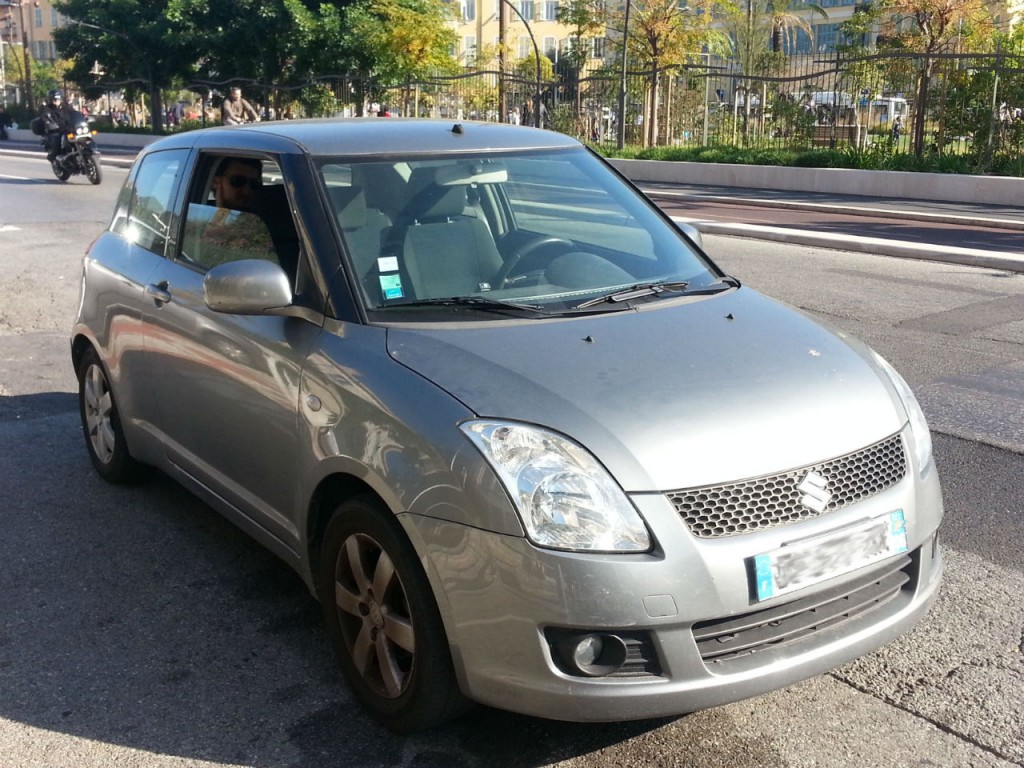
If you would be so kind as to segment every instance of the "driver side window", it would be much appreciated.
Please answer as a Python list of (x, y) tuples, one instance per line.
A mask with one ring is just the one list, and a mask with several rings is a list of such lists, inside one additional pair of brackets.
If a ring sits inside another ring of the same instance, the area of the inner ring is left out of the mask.
[(200, 160), (185, 215), (181, 244), (180, 260), (204, 268), (209, 268), (225, 262), (246, 259), (264, 259), (277, 262), (285, 270), (294, 288), (299, 257), (299, 240), (285, 192), (280, 167), (271, 159), (215, 154), (210, 154)]

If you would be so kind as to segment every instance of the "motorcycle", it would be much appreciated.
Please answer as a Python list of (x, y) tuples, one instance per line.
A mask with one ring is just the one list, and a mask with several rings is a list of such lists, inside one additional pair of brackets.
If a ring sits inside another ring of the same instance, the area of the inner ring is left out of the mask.
[[(61, 146), (57, 155), (51, 162), (52, 171), (60, 181), (66, 181), (71, 175), (84, 174), (94, 186), (102, 181), (101, 154), (97, 148), (93, 136), (97, 132), (90, 127), (92, 120), (80, 112), (74, 112), (61, 137)], [(41, 143), (46, 146), (45, 128), (33, 124), (32, 131), (44, 136)]]

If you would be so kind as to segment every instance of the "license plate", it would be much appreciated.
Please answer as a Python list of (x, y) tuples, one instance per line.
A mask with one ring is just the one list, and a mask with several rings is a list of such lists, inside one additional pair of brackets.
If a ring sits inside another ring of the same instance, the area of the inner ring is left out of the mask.
[(754, 557), (754, 571), (757, 599), (761, 601), (821, 582), (908, 550), (905, 518), (903, 510), (899, 509), (843, 532), (797, 542)]

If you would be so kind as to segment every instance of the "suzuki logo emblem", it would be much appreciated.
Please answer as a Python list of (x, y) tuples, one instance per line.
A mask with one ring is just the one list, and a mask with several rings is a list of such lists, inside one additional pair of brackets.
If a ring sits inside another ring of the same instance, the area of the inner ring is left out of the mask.
[(803, 493), (800, 503), (806, 507), (819, 513), (824, 512), (833, 495), (827, 489), (827, 481), (823, 476), (813, 471), (809, 471), (797, 486), (797, 490)]

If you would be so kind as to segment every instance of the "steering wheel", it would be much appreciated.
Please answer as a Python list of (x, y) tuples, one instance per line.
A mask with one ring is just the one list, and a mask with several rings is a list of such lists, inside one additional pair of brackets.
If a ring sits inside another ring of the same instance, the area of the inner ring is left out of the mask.
[(552, 236), (539, 236), (512, 253), (499, 270), (494, 280), (499, 289), (507, 287), (510, 282), (510, 276), (512, 272), (522, 259), (542, 247), (550, 245), (561, 245), (576, 248), (572, 242), (564, 238)]

